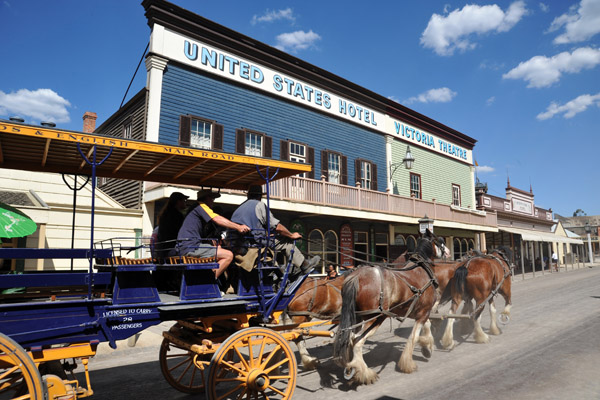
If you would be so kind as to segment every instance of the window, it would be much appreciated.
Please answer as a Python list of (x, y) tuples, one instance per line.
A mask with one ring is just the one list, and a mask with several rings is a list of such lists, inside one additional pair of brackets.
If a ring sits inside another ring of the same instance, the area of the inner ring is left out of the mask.
[(377, 165), (370, 161), (361, 159), (357, 159), (355, 162), (355, 183), (360, 183), (361, 188), (373, 190), (377, 190)]
[(322, 232), (318, 229), (314, 229), (309, 233), (308, 252), (309, 253), (314, 256), (317, 255), (321, 257), (321, 260), (324, 260), (324, 238)]
[(371, 169), (371, 163), (363, 161), (360, 164), (361, 168), (360, 169), (361, 176), (360, 179), (361, 187), (365, 189), (371, 189), (371, 176), (372, 178)]
[(411, 197), (417, 198), (421, 199), (421, 179), (420, 175), (412, 173), (410, 173), (410, 191)]
[(322, 273), (326, 273), (326, 269), (325, 269), (328, 264), (333, 264), (336, 270), (339, 263), (338, 260), (338, 236), (334, 231), (330, 230), (325, 233), (324, 248), (324, 257), (322, 257), (323, 262), (322, 269), (323, 267)]
[(402, 234), (397, 234), (395, 237), (394, 245), (399, 246), (406, 246), (406, 242)]
[(325, 177), (329, 182), (345, 185), (348, 185), (347, 168), (347, 157), (339, 153), (326, 150), (322, 150), (321, 153), (321, 175)]
[(190, 146), (195, 148), (208, 149), (212, 149), (212, 137), (211, 132), (212, 124), (208, 121), (192, 118), (191, 121), (190, 142)]
[(283, 160), (287, 160), (309, 164), (313, 167), (310, 172), (304, 173), (297, 175), (300, 177), (314, 179), (315, 175), (314, 169), (315, 167), (315, 155), (314, 148), (302, 143), (288, 141), (286, 140), (280, 140), (280, 158)]
[(461, 199), (460, 186), (456, 184), (452, 184), (452, 204), (456, 206), (461, 206)]
[(340, 154), (330, 153), (328, 155), (328, 167), (327, 169), (328, 173), (327, 177), (329, 182), (340, 184)]
[(132, 139), (132, 118), (130, 117), (124, 122), (123, 127), (123, 138), (126, 139)]
[(253, 131), (245, 129), (238, 129), (236, 132), (236, 153), (254, 156), (271, 158), (272, 154), (272, 138), (261, 132)]
[(188, 115), (180, 115), (179, 145), (203, 149), (218, 150), (223, 150), (223, 125), (218, 124), (214, 121), (200, 117)]
[[(291, 142), (289, 142), (289, 160), (295, 162), (303, 163), (307, 163), (307, 155), (306, 146), (302, 144)], [(302, 173), (297, 176), (302, 177), (306, 177), (306, 173)]]
[(411, 197), (422, 199), (421, 186), (421, 176), (417, 174), (411, 173), (410, 174), (410, 191)]
[(376, 257), (375, 261), (379, 262), (383, 262), (385, 259), (385, 262), (390, 262), (389, 258), (388, 249), (388, 233), (375, 233), (375, 253)]
[(258, 134), (250, 132), (246, 132), (245, 136), (245, 150), (244, 154), (248, 155), (257, 156), (262, 156), (262, 136)]
[(417, 241), (414, 236), (411, 235), (406, 238), (407, 247), (407, 251), (410, 252), (415, 252), (416, 250), (417, 245)]
[(354, 250), (355, 252), (354, 257), (365, 262), (368, 261), (368, 232), (354, 231)]

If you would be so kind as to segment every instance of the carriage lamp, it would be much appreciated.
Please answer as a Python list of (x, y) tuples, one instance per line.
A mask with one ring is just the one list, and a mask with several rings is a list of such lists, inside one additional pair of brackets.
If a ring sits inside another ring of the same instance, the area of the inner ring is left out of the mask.
[(590, 222), (586, 222), (584, 228), (587, 235), (588, 244), (589, 262), (592, 263), (594, 262), (592, 249), (591, 240), (591, 235), (592, 229), (589, 223)]
[(396, 163), (391, 163), (390, 161), (390, 179), (396, 171), (400, 166), (405, 165), (406, 169), (412, 169), (413, 164), (415, 160), (410, 150), (410, 146), (407, 146), (407, 149), (406, 154), (402, 162)]
[(433, 233), (433, 226), (434, 220), (429, 218), (428, 218), (426, 214), (423, 218), (418, 220), (419, 224), (419, 230), (422, 235), (425, 234), (425, 233), (428, 228), (430, 232)]

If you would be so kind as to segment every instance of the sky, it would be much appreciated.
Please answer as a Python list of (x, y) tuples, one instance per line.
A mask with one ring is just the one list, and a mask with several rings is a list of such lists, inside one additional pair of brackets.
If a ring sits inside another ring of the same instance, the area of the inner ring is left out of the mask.
[[(600, 137), (600, 0), (492, 1), (388, 1), (374, 0), (367, 2), (266, 0), (261, 2), (173, 0), (178, 5), (222, 25), (277, 48), (408, 107), (477, 140), (473, 153), (479, 180), (488, 184), (488, 193), (504, 198), (508, 179), (512, 187), (534, 191), (535, 205), (569, 217), (578, 209), (589, 215), (600, 215), (599, 145)], [(128, 0), (0, 0), (0, 42), (3, 60), (0, 64), (0, 119), (18, 115), (31, 124), (52, 120), (59, 128), (81, 131), (84, 111), (97, 112), (99, 125), (145, 85), (146, 73), (143, 62), (133, 79), (151, 33), (140, 1)]]

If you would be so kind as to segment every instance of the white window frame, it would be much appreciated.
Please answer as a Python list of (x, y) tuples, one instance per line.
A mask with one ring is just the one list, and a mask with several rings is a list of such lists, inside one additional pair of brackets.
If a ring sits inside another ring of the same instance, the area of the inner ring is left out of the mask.
[(454, 184), (452, 184), (452, 204), (455, 206), (461, 206), (461, 190), (460, 185)]
[(212, 149), (212, 123), (208, 121), (198, 118), (192, 117), (190, 123), (190, 147), (204, 149)]
[(123, 138), (126, 139), (132, 139), (132, 121), (130, 117), (125, 123), (123, 126)]
[(245, 154), (248, 155), (262, 157), (263, 151), (263, 135), (257, 133), (246, 131), (245, 134)]
[(371, 189), (372, 183), (372, 165), (370, 162), (366, 161), (361, 161), (361, 170), (360, 174), (361, 178), (361, 187), (364, 189)]
[(333, 152), (328, 152), (328, 182), (338, 184), (340, 184), (341, 180), (341, 155)]
[[(422, 191), (421, 193), (422, 188), (421, 181), (421, 177), (419, 174), (415, 174), (411, 173), (410, 176), (410, 191), (411, 197), (419, 198), (419, 200), (422, 196)], [(417, 187), (419, 188), (415, 189), (413, 183), (416, 183)], [(413, 180), (413, 177), (415, 177), (416, 181)]]
[[(294, 142), (289, 142), (289, 160), (293, 162), (307, 163), (307, 147), (306, 145)], [(306, 173), (302, 173), (297, 176), (304, 178), (306, 177)]]

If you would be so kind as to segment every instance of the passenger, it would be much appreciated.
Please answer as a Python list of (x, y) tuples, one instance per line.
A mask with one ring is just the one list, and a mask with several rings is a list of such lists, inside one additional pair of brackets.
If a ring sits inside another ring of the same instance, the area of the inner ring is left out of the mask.
[(157, 258), (163, 258), (176, 255), (176, 241), (179, 230), (183, 223), (185, 217), (184, 212), (186, 208), (186, 201), (189, 197), (180, 192), (173, 192), (170, 196), (168, 201), (161, 211), (158, 218), (158, 225), (155, 249)]
[[(269, 218), (270, 232), (280, 234), (270, 239), (270, 246), (277, 252), (284, 252), (288, 260), (292, 257), (292, 264), (294, 267), (291, 272), (290, 279), (292, 281), (311, 272), (320, 260), (320, 256), (315, 256), (307, 260), (300, 250), (295, 246), (293, 241), (303, 237), (297, 232), (292, 233), (269, 211)], [(252, 185), (247, 192), (247, 200), (236, 209), (231, 217), (232, 221), (249, 226), (252, 230), (252, 237), (247, 244), (265, 246), (266, 242), (267, 218), (267, 206), (261, 200), (263, 194), (261, 185)], [(234, 232), (233, 237), (233, 243), (240, 239)]]
[(198, 205), (186, 217), (178, 234), (179, 254), (184, 256), (203, 257), (209, 257), (216, 256), (219, 267), (216, 272), (216, 279), (220, 276), (230, 264), (233, 259), (233, 254), (231, 251), (224, 249), (217, 243), (208, 243), (205, 231), (208, 223), (212, 221), (217, 225), (234, 230), (242, 234), (249, 232), (250, 228), (243, 224), (237, 224), (215, 213), (212, 209), (214, 205), (214, 200), (220, 196), (220, 194), (209, 189), (198, 191)]

